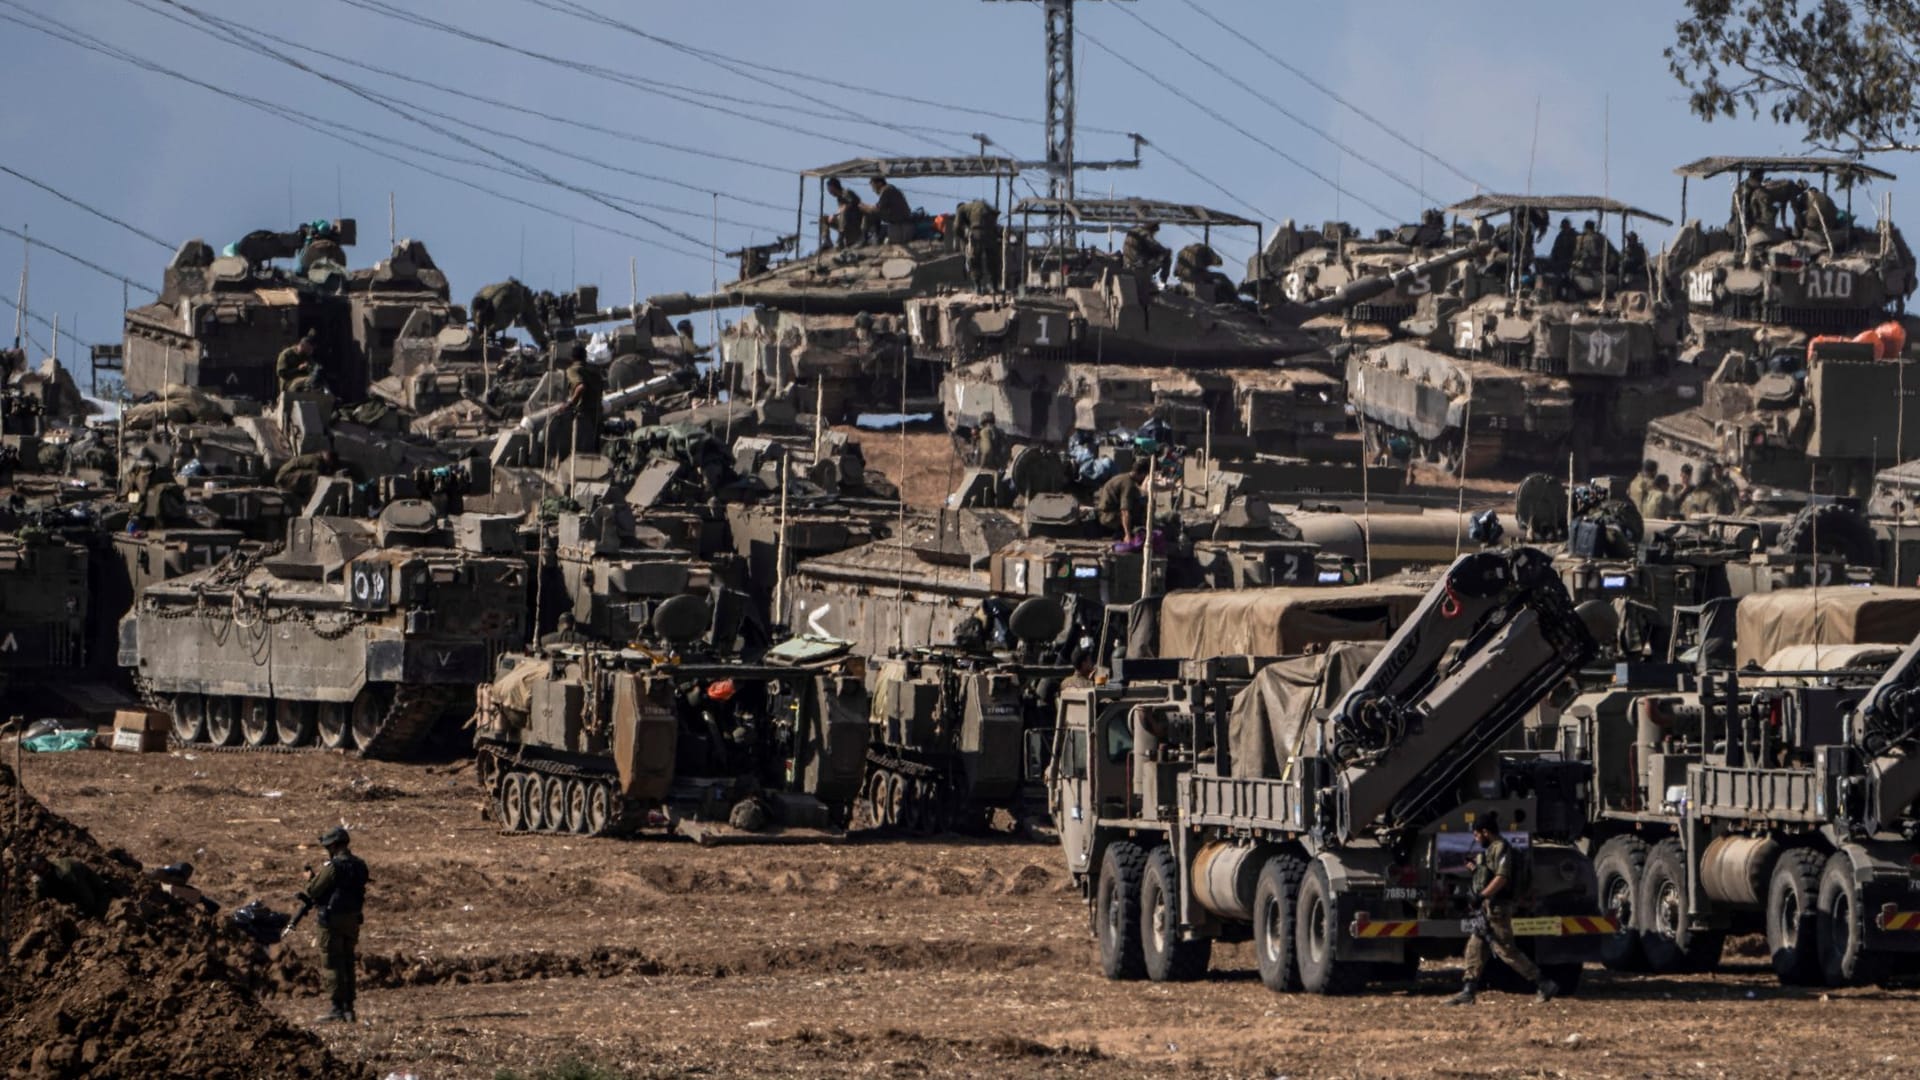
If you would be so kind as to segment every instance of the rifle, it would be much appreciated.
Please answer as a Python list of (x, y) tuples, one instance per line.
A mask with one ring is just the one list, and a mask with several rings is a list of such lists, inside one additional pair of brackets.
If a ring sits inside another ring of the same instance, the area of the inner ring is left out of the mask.
[(310, 900), (303, 896), (299, 898), (300, 906), (285, 928), (281, 931), (280, 940), (285, 941), (292, 933), (313, 906)]
[(1477, 903), (1468, 918), (1463, 920), (1462, 926), (1470, 938), (1475, 937), (1490, 940), (1490, 928), (1484, 900)]

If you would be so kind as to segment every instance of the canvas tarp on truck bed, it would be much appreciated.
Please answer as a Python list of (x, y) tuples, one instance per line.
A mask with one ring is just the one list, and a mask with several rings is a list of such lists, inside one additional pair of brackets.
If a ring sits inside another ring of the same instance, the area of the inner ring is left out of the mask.
[(1235, 590), (1175, 591), (1161, 601), (1159, 656), (1201, 659), (1232, 655), (1289, 656), (1339, 641), (1379, 641), (1391, 635), (1426, 595), (1424, 590), (1388, 585), (1364, 585), (1341, 587), (1281, 587)]
[(1871, 643), (1904, 645), (1920, 635), (1920, 590), (1880, 586), (1868, 587), (1830, 587), (1817, 590), (1807, 589), (1795, 589), (1749, 595), (1739, 601), (1736, 658), (1737, 666), (1764, 662), (1790, 645), (1837, 645)]
[(1338, 644), (1324, 653), (1283, 658), (1262, 668), (1234, 700), (1229, 719), (1229, 775), (1241, 778), (1279, 778), (1288, 763), (1304, 749), (1303, 740), (1309, 736), (1315, 710), (1329, 708), (1355, 683), (1384, 646), (1384, 641)]

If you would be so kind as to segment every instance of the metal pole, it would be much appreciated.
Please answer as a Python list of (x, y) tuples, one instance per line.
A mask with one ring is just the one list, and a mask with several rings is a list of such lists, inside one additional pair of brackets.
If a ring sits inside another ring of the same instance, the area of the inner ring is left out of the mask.
[(1472, 387), (1470, 381), (1468, 387), (1469, 393), (1464, 412), (1459, 465), (1457, 477), (1456, 532), (1455, 560), (1460, 557), (1463, 540), (1464, 528), (1462, 519), (1464, 515), (1464, 489), (1467, 473), (1468, 452), (1470, 444), (1470, 431), (1472, 400)]
[[(822, 449), (824, 414), (824, 379), (816, 376), (816, 397), (813, 430), (812, 453), (816, 462), (822, 458)], [(903, 409), (902, 424), (906, 423)]]
[(780, 530), (776, 551), (776, 573), (772, 616), (775, 622), (786, 622), (785, 587), (786, 582), (789, 524), (789, 479), (791, 467), (791, 453), (782, 456), (780, 490)]
[(1368, 452), (1363, 420), (1362, 436), (1360, 440), (1361, 454), (1361, 473), (1363, 504), (1363, 551), (1366, 581), (1371, 583), (1374, 577), (1371, 555), (1370, 480), (1370, 456)]
[(397, 245), (397, 225), (395, 192), (389, 191), (389, 240), (390, 248)]

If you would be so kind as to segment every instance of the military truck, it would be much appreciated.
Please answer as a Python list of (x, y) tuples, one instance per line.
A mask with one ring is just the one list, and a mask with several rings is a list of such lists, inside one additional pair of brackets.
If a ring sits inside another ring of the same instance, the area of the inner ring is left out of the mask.
[(119, 659), (151, 705), (171, 714), (175, 739), (194, 746), (355, 750), (367, 757), (404, 758), (426, 743), (443, 715), (466, 715), (474, 687), (489, 678), (496, 655), (524, 641), (530, 576), (525, 557), (481, 522), (455, 518), (450, 539), (429, 503), (402, 499), (387, 505), (376, 520), (308, 516), (289, 521), (284, 547), (255, 555), (242, 551), (216, 565), (148, 586), (119, 627)]
[(1821, 648), (1853, 657), (1862, 646), (1837, 640), (1879, 641), (1920, 630), (1920, 602), (1889, 589), (1781, 592), (1738, 602), (1736, 654), (1725, 631), (1705, 633), (1695, 664), (1624, 668), (1614, 685), (1582, 695), (1561, 715), (1545, 746), (1592, 765), (1589, 836), (1602, 902), (1619, 929), (1607, 942), (1603, 960), (1616, 970), (1699, 971), (1715, 967), (1729, 935), (1763, 932), (1775, 974), (1787, 985), (1851, 985), (1914, 969), (1920, 952), (1920, 903), (1913, 902), (1912, 868), (1920, 864), (1915, 803), (1920, 786), (1913, 743), (1920, 717), (1911, 713), (1920, 642), (1909, 644), (1884, 674), (1852, 658), (1829, 664), (1818, 657)]
[(502, 658), (498, 679), (481, 691), (475, 724), (480, 779), (494, 820), (510, 831), (629, 837), (653, 829), (710, 843), (755, 839), (831, 838), (843, 835), (861, 788), (867, 743), (867, 699), (860, 659), (849, 656), (846, 642), (793, 638), (750, 660), (714, 645), (704, 599), (688, 595), (658, 608), (650, 642), (631, 648), (567, 645)]
[(1885, 206), (1872, 226), (1863, 226), (1854, 211), (1855, 195), (1865, 183), (1895, 180), (1894, 175), (1849, 158), (1716, 155), (1681, 166), (1683, 220), (1689, 181), (1742, 174), (1725, 227), (1689, 219), (1661, 261), (1661, 272), (1688, 307), (1684, 360), (1708, 379), (1699, 405), (1649, 426), (1646, 454), (1671, 475), (1682, 461), (1712, 461), (1732, 470), (1743, 485), (1866, 496), (1877, 460), (1890, 460), (1916, 433), (1899, 419), (1911, 377), (1902, 332), (1863, 334), (1864, 341), (1846, 342), (1843, 337), (1901, 318), (1916, 284), (1916, 260)]
[(1574, 844), (1584, 824), (1577, 795), (1585, 767), (1529, 754), (1498, 752), (1529, 710), (1592, 655), (1596, 646), (1541, 552), (1523, 548), (1462, 556), (1385, 642), (1346, 644), (1291, 658), (1222, 657), (1187, 661), (1165, 683), (1123, 675), (1109, 686), (1063, 691), (1048, 777), (1068, 867), (1088, 901), (1103, 973), (1117, 979), (1181, 980), (1205, 975), (1214, 941), (1252, 941), (1262, 981), (1273, 990), (1345, 994), (1453, 948), (1467, 935), (1470, 823), (1496, 811), (1533, 869), (1513, 928), (1551, 979), (1570, 990), (1609, 924), (1596, 910), (1592, 865)]

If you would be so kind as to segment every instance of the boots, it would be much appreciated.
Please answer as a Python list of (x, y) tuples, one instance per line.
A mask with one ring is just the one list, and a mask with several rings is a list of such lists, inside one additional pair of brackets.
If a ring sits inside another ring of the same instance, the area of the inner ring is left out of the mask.
[(1537, 985), (1536, 1003), (1545, 1003), (1551, 1000), (1559, 994), (1560, 988), (1552, 979), (1543, 977)]
[(1445, 1005), (1468, 1005), (1476, 1003), (1477, 984), (1473, 981), (1466, 981), (1459, 992), (1445, 1001)]
[(328, 1013), (318, 1018), (317, 1022), (324, 1023), (348, 1023), (352, 1021), (351, 1010), (336, 1003)]

